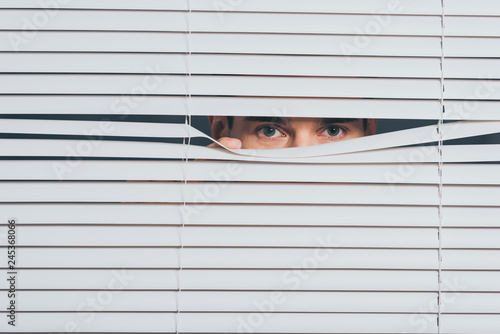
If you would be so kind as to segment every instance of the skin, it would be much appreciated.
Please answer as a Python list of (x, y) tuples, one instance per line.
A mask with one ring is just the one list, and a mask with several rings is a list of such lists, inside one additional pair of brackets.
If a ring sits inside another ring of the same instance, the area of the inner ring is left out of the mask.
[[(361, 119), (317, 118), (268, 117), (251, 117), (235, 116), (231, 129), (226, 116), (208, 116), (213, 138), (225, 146), (231, 149), (273, 149), (309, 146), (372, 135), (376, 133), (377, 119), (368, 119), (366, 129)], [(215, 143), (209, 147), (219, 147)]]

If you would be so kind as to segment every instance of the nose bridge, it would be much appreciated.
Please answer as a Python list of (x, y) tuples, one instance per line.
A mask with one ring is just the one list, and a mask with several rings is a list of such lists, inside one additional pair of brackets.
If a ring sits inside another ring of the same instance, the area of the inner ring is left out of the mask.
[(310, 129), (297, 129), (294, 136), (291, 147), (299, 147), (315, 145), (315, 140), (314, 135), (308, 130)]

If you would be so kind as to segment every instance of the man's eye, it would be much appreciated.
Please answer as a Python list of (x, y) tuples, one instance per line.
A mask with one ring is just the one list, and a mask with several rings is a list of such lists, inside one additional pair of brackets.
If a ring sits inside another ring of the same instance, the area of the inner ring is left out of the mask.
[(283, 136), (283, 134), (277, 128), (273, 127), (262, 127), (257, 131), (266, 137), (273, 138)]
[(332, 137), (337, 137), (341, 135), (345, 132), (341, 127), (337, 126), (329, 126), (331, 127), (326, 128), (324, 132), (323, 133), (324, 135)]

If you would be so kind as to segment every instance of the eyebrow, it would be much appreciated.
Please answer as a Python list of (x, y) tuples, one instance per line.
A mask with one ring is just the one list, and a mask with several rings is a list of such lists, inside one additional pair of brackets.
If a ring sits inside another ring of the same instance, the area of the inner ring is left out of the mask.
[(244, 121), (260, 122), (279, 123), (277, 124), (287, 125), (289, 124), (289, 120), (285, 118), (279, 117), (244, 117)]
[(323, 118), (320, 123), (322, 124), (320, 125), (325, 125), (337, 123), (349, 123), (356, 122), (361, 119), (357, 118)]
[[(284, 125), (288, 125), (290, 121), (286, 118), (280, 117), (244, 117), (243, 121), (264, 122), (275, 123)], [(357, 118), (321, 118), (320, 124), (323, 125), (333, 124), (338, 123), (349, 123), (356, 122), (361, 119)]]

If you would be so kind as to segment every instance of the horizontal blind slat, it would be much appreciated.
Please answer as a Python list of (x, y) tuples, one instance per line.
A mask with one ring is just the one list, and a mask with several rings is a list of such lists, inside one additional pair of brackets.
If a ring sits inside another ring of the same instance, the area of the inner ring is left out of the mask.
[(59, 135), (75, 135), (86, 136), (89, 141), (100, 141), (104, 135), (116, 136), (139, 137), (188, 138), (189, 137), (206, 137), (205, 134), (189, 125), (185, 124), (142, 122), (112, 122), (107, 120), (95, 121), (76, 121), (56, 120), (2, 119), (0, 126), (0, 132), (5, 133), (13, 133)]
[[(261, 184), (257, 186), (251, 183), (229, 184), (222, 189), (217, 184), (175, 183), (164, 184), (147, 182), (143, 183), (88, 182), (84, 183), (72, 182), (59, 183), (55, 182), (40, 183), (32, 182), (17, 183), (13, 182), (4, 182), (1, 187), (6, 191), (0, 195), (0, 202), (152, 202), (163, 202), (176, 203), (189, 202), (206, 204), (211, 203), (255, 203), (310, 204), (380, 204), (415, 205), (436, 205), (438, 201), (437, 187), (433, 186), (419, 185), (395, 185), (391, 188), (386, 185), (310, 184), (299, 185), (289, 184)], [(499, 189), (493, 188), (476, 187), (472, 189), (456, 188), (453, 200), (447, 199), (445, 204), (465, 205), (462, 198), (457, 195), (457, 190), (466, 195), (475, 193), (481, 197), (471, 200), (469, 204), (482, 205), (494, 205), (499, 200), (482, 198), (482, 194), (496, 195)]]
[[(344, 247), (385, 247), (437, 248), (437, 232), (435, 228), (377, 228), (323, 227), (312, 228), (302, 227), (264, 227), (183, 227), (182, 245), (187, 246), (206, 247), (204, 246), (225, 247), (325, 247), (331, 248)], [(179, 233), (180, 227), (162, 226), (36, 226), (18, 226), (19, 236), (16, 243), (19, 246), (145, 246), (180, 246)], [(7, 236), (7, 226), (3, 225), (0, 229)], [(6, 238), (2, 244), (7, 245)]]
[(500, 305), (498, 302), (499, 297), (498, 293), (459, 293), (461, 294), (453, 293), (444, 293), (442, 297), (453, 302), (446, 303), (449, 304), (444, 313), (481, 313), (485, 314), (490, 313), (495, 313), (500, 314)]
[[(107, 247), (99, 248), (77, 248), (78, 244), (72, 245), (68, 248), (59, 248), (56, 243), (47, 247), (39, 247), (17, 248), (17, 252), (19, 256), (20, 260), (17, 266), (22, 280), (24, 276), (32, 275), (32, 271), (24, 275), (25, 268), (42, 270), (48, 268), (67, 269), (88, 268), (101, 269), (110, 279), (118, 274), (124, 268), (146, 269), (151, 268), (179, 268), (178, 255), (178, 250), (169, 248), (111, 248)], [(155, 288), (155, 284), (153, 280), (149, 288)], [(103, 280), (103, 285), (99, 288), (108, 288)], [(43, 244), (43, 236), (40, 240), (39, 244)], [(61, 284), (61, 289), (68, 284)], [(83, 284), (82, 288), (88, 285)], [(22, 285), (17, 288), (24, 288)], [(147, 288), (148, 284), (143, 286)], [(35, 274), (34, 279), (38, 276)], [(59, 288), (55, 286), (52, 288)]]
[(500, 227), (500, 222), (497, 218), (500, 213), (500, 207), (481, 208), (463, 207), (445, 207), (443, 210), (443, 226), (470, 227)]
[(49, 3), (40, 2), (36, 0), (27, 0), (20, 2), (16, 0), (3, 0), (0, 4), (0, 8), (42, 8), (55, 10), (60, 9), (111, 9), (115, 10), (128, 9), (142, 9), (155, 10), (159, 9), (168, 10), (187, 10), (188, 8), (185, 0), (170, 0), (166, 2), (162, 0), (143, 0), (139, 3), (134, 0), (122, 0), (118, 1), (114, 0), (82, 0), (62, 1), (58, 1), (55, 7)]
[(467, 229), (458, 229), (448, 228), (442, 230), (442, 244), (444, 248), (493, 248), (500, 249), (500, 229), (486, 229), (488, 228), (475, 229), (471, 228)]
[(458, 271), (455, 270), (451, 271), (443, 271), (442, 274), (444, 284), (443, 285), (443, 291), (458, 292), (464, 291), (477, 292), (485, 292), (489, 291), (494, 292), (500, 292), (500, 271), (493, 271), (489, 272), (481, 271)]
[[(124, 225), (131, 224), (139, 225), (146, 224), (182, 225), (182, 208), (193, 214), (189, 214), (184, 217), (185, 225), (268, 225), (271, 219), (274, 226), (310, 225), (310, 216), (316, 217), (315, 226), (438, 226), (437, 207), (379, 206), (357, 206), (354, 211), (351, 206), (320, 206), (316, 205), (306, 206), (285, 206), (267, 204), (263, 205), (234, 205), (226, 204), (207, 206), (201, 210), (192, 205), (175, 204), (165, 205), (143, 204), (0, 204), (0, 220), (6, 222), (14, 216), (18, 225), (29, 224), (100, 224), (107, 225), (120, 224)], [(483, 224), (492, 224), (499, 223), (493, 218), (498, 210), (494, 208), (445, 208), (449, 223), (463, 224), (472, 215), (477, 215), (486, 212), (483, 216), (492, 218), (482, 220)], [(289, 215), (282, 215), (284, 208)], [(234, 220), (235, 215), (240, 219)]]
[(444, 5), (445, 15), (500, 15), (500, 4), (495, 0), (478, 0), (473, 3), (469, 1), (465, 0), (444, 0)]
[[(109, 301), (106, 305), (106, 312), (128, 312), (132, 313), (157, 312), (176, 312), (176, 292), (152, 291), (143, 291), (139, 292), (133, 291), (101, 291), (99, 296), (104, 298), (111, 296)], [(19, 293), (23, 297), (23, 302), (16, 311), (21, 312), (75, 312), (75, 305), (81, 305), (82, 301), (92, 301), (96, 296), (96, 291), (24, 291)], [(84, 307), (79, 309), (81, 315), (86, 315), (96, 313), (87, 302)], [(147, 303), (143, 302), (147, 299)]]
[(445, 98), (450, 99), (460, 99), (466, 97), (474, 96), (476, 100), (488, 99), (489, 100), (500, 100), (500, 80), (485, 80), (478, 82), (475, 80), (458, 80), (448, 79), (445, 80), (446, 90), (444, 93)]
[(500, 315), (465, 315), (461, 314), (457, 315), (453, 315), (443, 314), (441, 317), (441, 325), (443, 334), (459, 333), (462, 334), (473, 332), (478, 332), (486, 334), (492, 334), (497, 333), (500, 329)]
[[(437, 298), (436, 293), (390, 293), (328, 292), (283, 292), (279, 299), (280, 303), (275, 306), (275, 312), (373, 312), (391, 312), (396, 313), (417, 312), (418, 307), (423, 307)], [(251, 293), (247, 292), (180, 292), (180, 307), (181, 311), (199, 312), (208, 310), (213, 311), (234, 311), (241, 312), (256, 311), (256, 305), (252, 302), (268, 299), (273, 296), (266, 292)]]
[(494, 58), (498, 57), (500, 46), (500, 38), (476, 37), (478, 38), (466, 37), (447, 37), (443, 43), (444, 57), (451, 57), (486, 58)]
[(56, 53), (52, 54), (44, 53), (0, 53), (0, 72), (17, 72), (28, 73), (33, 72), (52, 73), (57, 72), (80, 73), (141, 73), (152, 72), (156, 74), (188, 74), (187, 63), (189, 58), (189, 69), (191, 74), (215, 74), (311, 76), (411, 77), (440, 78), (440, 62), (438, 58), (354, 57), (348, 61), (343, 57), (333, 56), (329, 57), (321, 56), (235, 55), (194, 54), (190, 55), (175, 54), (83, 53)]
[[(295, 14), (247, 13), (227, 12), (223, 14), (223, 21), (220, 13), (206, 13), (192, 12), (190, 16), (191, 30), (195, 32), (201, 31), (212, 32), (263, 32), (267, 33), (334, 34), (379, 35), (437, 36), (441, 33), (440, 16), (408, 16), (400, 17), (396, 16), (376, 17), (380, 20), (384, 20), (382, 24), (378, 23), (380, 29), (373, 31), (367, 27), (376, 19), (370, 15), (320, 14)], [(254, 22), (259, 22), (258, 26)]]
[[(500, 59), (491, 59), (487, 58), (483, 59), (473, 58), (445, 58), (443, 70), (445, 78), (455, 78), (480, 79), (484, 80), (480, 84), (486, 85), (487, 83), (493, 86), (495, 83), (488, 79), (500, 79)], [(461, 97), (469, 98), (470, 94)]]
[[(362, 32), (359, 27), (367, 26), (375, 19), (369, 15), (327, 14), (255, 13), (221, 12), (190, 12), (189, 17), (189, 28), (191, 32), (256, 33), (346, 34), (439, 36), (441, 32), (440, 16), (406, 16), (402, 17), (394, 16), (377, 16), (378, 20), (384, 20), (380, 30), (372, 32), (366, 28)], [(48, 20), (46, 24), (40, 26), (38, 30), (77, 30), (156, 31), (177, 31), (188, 32), (187, 16), (186, 12), (134, 11), (96, 11), (59, 11), (52, 20)], [(0, 30), (20, 30), (24, 28), (28, 19), (44, 14), (44, 11), (36, 10), (0, 10)]]
[[(77, 270), (73, 269), (19, 269), (24, 278), (18, 281), (18, 289), (60, 289), (67, 290), (88, 289), (99, 290), (104, 289), (173, 290), (177, 291), (179, 287), (178, 279), (180, 275), (180, 287), (184, 290), (226, 290), (230, 291), (239, 290), (266, 290), (325, 291), (382, 291), (437, 292), (437, 271), (369, 270), (318, 270), (298, 286), (294, 275), (288, 270), (277, 269), (273, 270), (196, 270), (186, 269), (178, 274), (176, 269), (154, 270), (148, 269), (136, 270), (119, 268), (102, 270), (92, 269)], [(3, 289), (7, 289), (7, 280), (1, 280), (0, 285)], [(115, 278), (118, 284), (110, 286), (109, 282)], [(284, 276), (288, 281), (283, 281)]]
[[(62, 10), (50, 12), (46, 10), (0, 10), (0, 30), (21, 30), (26, 29), (27, 22), (35, 22), (37, 30), (42, 31), (46, 30), (101, 31), (111, 30), (120, 31), (188, 31), (187, 16), (185, 12), (138, 11), (107, 10), (103, 11), (96, 10), (92, 11), (70, 11)], [(46, 18), (45, 24), (38, 24), (40, 18)]]
[[(149, 269), (125, 269), (121, 268), (115, 269), (48, 269), (41, 268), (37, 269), (19, 269), (19, 275), (22, 275), (22, 279), (19, 279), (17, 289), (24, 290), (99, 290), (105, 289), (122, 291), (123, 290), (178, 290), (178, 278), (177, 269), (167, 269), (163, 270)], [(5, 289), (9, 289), (7, 280), (0, 280), (0, 288)]]
[[(386, 36), (371, 36), (372, 43), (365, 48), (354, 48), (358, 36), (340, 35), (297, 35), (275, 34), (240, 34), (192, 33), (190, 37), (190, 52), (195, 53), (221, 53), (309, 55), (339, 55), (348, 57), (362, 55), (388, 56), (431, 57), (440, 57), (440, 37), (408, 37)], [(18, 40), (14, 40), (10, 32), (0, 32), (0, 51), (11, 51), (92, 52), (162, 52), (187, 53), (186, 33), (170, 33), (166, 34), (142, 32), (55, 32), (39, 31), (36, 39), (31, 39), (28, 44)]]
[[(358, 0), (346, 2), (337, 0), (336, 1), (310, 0), (306, 3), (299, 0), (256, 0), (249, 2), (220, 3), (203, 0), (191, 0), (190, 6), (192, 10), (221, 12), (221, 16), (226, 11), (286, 12), (307, 12), (355, 13), (361, 13), (372, 14), (380, 10), (384, 14), (421, 14), (440, 15), (442, 6), (434, 0), (423, 0), (416, 2), (409, 0), (402, 0), (398, 3), (388, 3), (384, 0)], [(58, 8), (73, 9), (136, 9), (159, 10), (188, 10), (186, 0), (177, 0), (166, 3), (162, 0), (145, 0), (140, 3), (128, 0), (118, 2), (111, 0), (74, 0), (66, 3), (60, 3)], [(21, 3), (14, 0), (5, 0), (0, 4), (0, 8), (52, 8), (47, 4), (32, 0), (26, 0)]]
[[(352, 312), (356, 313), (371, 312), (383, 312), (400, 313), (417, 312), (419, 307), (423, 307), (437, 298), (437, 293), (394, 293), (324, 292), (283, 292), (274, 312), (303, 312), (307, 313), (322, 312)], [(266, 300), (272, 296), (267, 292), (195, 292), (183, 291), (179, 293), (180, 312), (252, 312), (256, 310), (256, 306), (252, 302), (256, 300)], [(155, 311), (172, 312), (176, 311), (176, 299), (175, 292), (121, 291), (107, 306), (107, 311), (138, 311), (142, 312)], [(24, 302), (19, 311), (74, 311), (74, 304), (78, 304), (80, 300), (95, 298), (95, 291), (27, 291), (22, 293)], [(147, 306), (142, 304), (143, 300), (148, 300)]]
[[(345, 109), (356, 113), (359, 117), (368, 118), (437, 119), (440, 113), (439, 101), (423, 100), (337, 99), (285, 98), (211, 97), (191, 97), (190, 102), (191, 115), (228, 115), (243, 116), (252, 115), (261, 116), (286, 112), (290, 117), (304, 115), (307, 110), (312, 117), (345, 117)], [(0, 114), (65, 114), (69, 113), (102, 115), (117, 114), (122, 116), (143, 114), (156, 115), (178, 115), (186, 110), (187, 98), (172, 96), (141, 96), (141, 103), (137, 103), (133, 97), (123, 96), (101, 96), (97, 95), (83, 96), (74, 95), (70, 96), (4, 95), (0, 95)], [(465, 116), (461, 113), (454, 113), (454, 117), (462, 118), (480, 119), (485, 116), (489, 119), (499, 119), (494, 106), (479, 108), (486, 103), (482, 101), (476, 112)]]
[[(283, 164), (275, 165), (259, 163), (237, 162), (226, 164), (215, 162), (195, 161), (189, 162), (189, 166), (186, 171), (185, 162), (180, 161), (176, 162), (106, 161), (82, 161), (77, 168), (66, 173), (57, 173), (53, 168), (59, 164), (66, 164), (64, 160), (58, 161), (0, 161), (0, 170), (5, 170), (0, 176), (0, 180), (113, 180), (198, 181), (212, 181), (223, 182), (227, 181), (264, 182), (343, 182), (366, 183), (389, 183), (388, 175), (396, 175), (406, 168), (413, 170), (411, 174), (402, 179), (403, 183), (438, 183), (437, 172), (437, 165), (424, 165), (412, 166), (404, 164), (387, 164), (381, 165), (367, 164), (337, 165), (331, 166), (327, 165)], [(471, 174), (466, 178), (459, 178), (458, 174), (469, 166), (464, 166), (456, 172), (457, 178), (450, 177), (447, 183), (458, 184), (477, 184), (478, 174)], [(476, 166), (475, 171), (482, 172), (481, 183), (489, 184), (488, 175), (495, 177), (495, 165), (490, 166)], [(500, 179), (495, 182), (500, 185)]]
[(450, 36), (463, 36), (500, 37), (499, 31), (500, 27), (500, 17), (483, 17), (477, 16), (461, 17), (445, 16), (445, 22), (444, 33), (445, 37)]
[(138, 52), (172, 52), (187, 53), (185, 34), (181, 33), (163, 34), (156, 33), (124, 32), (47, 32), (41, 31), (37, 32), (36, 38), (30, 39), (20, 39), (10, 32), (4, 32), (0, 31), (0, 51), (14, 52), (41, 52)]
[[(0, 161), (0, 170), (3, 170), (0, 180), (101, 180), (105, 181), (118, 180), (190, 181), (204, 181), (229, 182), (233, 181), (272, 182), (342, 182), (365, 183), (415, 183), (438, 184), (437, 165), (429, 164), (411, 165), (410, 163), (390, 164), (348, 164), (326, 165), (296, 164), (283, 164), (275, 165), (262, 163), (238, 162), (223, 164), (213, 161), (191, 161), (187, 170), (184, 162), (180, 161), (161, 162), (157, 161), (81, 161), (78, 167), (65, 173), (57, 173), (54, 167), (60, 164), (65, 164), (65, 160), (53, 161), (11, 161)], [(499, 167), (497, 164), (481, 165), (457, 164), (444, 164), (443, 169), (443, 184), (469, 184), (500, 185), (500, 177), (497, 172)], [(391, 178), (400, 175), (398, 180)]]
[(357, 48), (359, 36), (339, 35), (326, 36), (318, 35), (279, 35), (257, 34), (199, 34), (193, 33), (190, 40), (192, 52), (217, 53), (290, 54), (297, 54), (343, 55), (349, 57), (355, 55), (394, 56), (409, 56), (416, 57), (420, 56), (431, 57), (436, 57), (440, 51), (440, 38), (434, 37), (371, 36), (369, 45), (362, 48)]
[(442, 269), (463, 270), (500, 270), (500, 250), (463, 250), (447, 250), (443, 251)]
[[(183, 267), (200, 268), (292, 268), (302, 264), (300, 260), (318, 254), (318, 250), (278, 249), (206, 249), (191, 248), (182, 250)], [(438, 250), (413, 250), (359, 249), (335, 249), (331, 251), (323, 249), (321, 258), (316, 268), (334, 268), (379, 269), (437, 269), (437, 262), (435, 258)]]
[[(5, 194), (0, 195), (0, 201), (7, 202), (164, 202), (177, 203), (181, 202), (208, 203), (271, 203), (296, 204), (301, 203), (316, 204), (375, 204), (420, 205), (437, 205), (437, 198), (436, 187), (431, 185), (395, 185), (391, 188), (386, 185), (306, 184), (302, 185), (290, 184), (261, 184), (257, 186), (253, 184), (229, 184), (223, 189), (215, 184), (187, 184), (184, 190), (184, 184), (180, 183), (161, 184), (157, 183), (112, 183), (90, 182), (82, 184), (73, 182), (59, 183), (50, 182), (46, 183), (27, 182), (19, 183), (5, 182), (2, 186), (5, 190)], [(443, 187), (443, 205), (472, 206), (499, 206), (500, 188), (493, 186), (448, 186)], [(254, 196), (254, 191), (259, 191), (258, 197)], [(181, 196), (185, 189), (186, 197)]]
[[(376, 12), (396, 14), (436, 14), (440, 13), (440, 5), (434, 1), (430, 0), (424, 0), (417, 3), (410, 0), (403, 0), (398, 3), (391, 3), (381, 0), (356, 0), (347, 2), (337, 0), (331, 1), (311, 0), (306, 3), (299, 0), (255, 0), (250, 2), (230, 3), (228, 7), (221, 4), (219, 10), (242, 11), (246, 11), (307, 12), (322, 12), (345, 13), (361, 13), (372, 14)], [(192, 8), (198, 10), (208, 10), (213, 11), (214, 7), (212, 3), (202, 0), (192, 0)]]
[[(381, 314), (368, 315), (354, 314), (331, 315), (325, 314), (300, 314), (288, 315), (276, 314), (266, 320), (260, 327), (254, 329), (258, 333), (266, 333), (279, 331), (297, 333), (311, 333), (311, 329), (310, 324), (314, 323), (314, 333), (332, 333), (332, 328), (334, 333), (361, 333), (365, 332), (386, 333), (399, 333), (407, 331), (412, 332), (417, 326), (409, 324), (409, 315)], [(180, 317), (180, 330), (190, 332), (194, 332), (206, 330), (206, 323), (211, 322), (211, 327), (214, 331), (231, 332), (240, 325), (239, 318), (247, 319), (252, 315), (248, 314), (235, 315), (221, 314), (195, 314), (191, 315), (183, 314)], [(436, 329), (436, 325), (430, 325), (423, 333), (434, 333)], [(435, 324), (437, 315), (430, 315), (429, 317), (435, 321), (430, 322)]]
[[(355, 314), (337, 315), (317, 314), (290, 315), (276, 314), (255, 331), (258, 333), (266, 333), (280, 329), (295, 333), (312, 333), (308, 324), (316, 323), (315, 333), (331, 333), (332, 328), (335, 328), (335, 333), (354, 333), (365, 332), (370, 329), (377, 328), (379, 333), (400, 333), (404, 331), (412, 331), (415, 326), (409, 325), (408, 315), (392, 314)], [(78, 327), (85, 331), (113, 332), (117, 330), (131, 332), (175, 332), (174, 323), (174, 314), (156, 314), (152, 313), (136, 314), (122, 314), (104, 313), (96, 316), (94, 321), (89, 324), (83, 323)], [(179, 314), (179, 330), (187, 332), (199, 332), (204, 331), (234, 333), (238, 333), (239, 319), (247, 319), (251, 314), (247, 313), (239, 314), (224, 313), (218, 314), (192, 313), (194, 314)], [(30, 313), (22, 316), (26, 321), (16, 329), (17, 332), (36, 331), (49, 331), (53, 329), (55, 324), (60, 324), (60, 331), (64, 331), (64, 324), (74, 323), (73, 319), (79, 319), (78, 315), (74, 314), (44, 313)], [(423, 332), (432, 333), (436, 330), (435, 325)], [(2, 324), (0, 329), (7, 329), (6, 325)], [(429, 317), (436, 319), (436, 314)]]
[[(198, 247), (196, 248), (183, 248), (181, 252), (182, 256), (182, 268), (187, 269), (250, 269), (260, 270), (293, 269), (302, 265), (303, 259), (310, 258), (316, 255), (320, 256), (314, 269), (359, 269), (418, 270), (436, 270), (438, 265), (436, 260), (437, 250), (414, 249), (410, 250), (394, 249), (346, 249), (322, 250), (316, 249), (242, 248), (220, 248)], [(171, 248), (138, 248), (132, 247), (112, 248), (106, 247), (96, 248), (80, 247), (76, 244), (68, 248), (62, 249), (56, 246), (40, 247), (29, 247), (17, 248), (22, 260), (17, 269), (34, 268), (40, 269), (49, 268), (94, 268), (108, 270), (126, 268), (167, 268), (172, 269), (179, 268), (178, 255), (179, 250)]]
[(5, 322), (0, 323), (0, 330), (12, 333), (35, 332), (63, 332), (68, 329), (89, 332), (103, 333), (120, 331), (134, 333), (152, 333), (162, 331), (175, 332), (175, 313), (100, 313), (94, 314), (93, 321), (89, 322), (84, 321), (89, 317), (82, 317), (75, 313), (57, 313), (49, 312), (47, 313), (21, 313), (17, 316), (24, 320), (17, 323), (14, 329)]
[(28, 74), (24, 75), (0, 74), (0, 89), (3, 94), (112, 94), (153, 95), (188, 95), (187, 88), (189, 84), (189, 93), (193, 95), (216, 96), (263, 96), (342, 97), (398, 98), (419, 99), (437, 99), (440, 85), (438, 79), (389, 79), (367, 78), (299, 78), (265, 77), (225, 76), (173, 76), (169, 77), (154, 75), (145, 76), (119, 75), (57, 75), (53, 74), (37, 75)]

